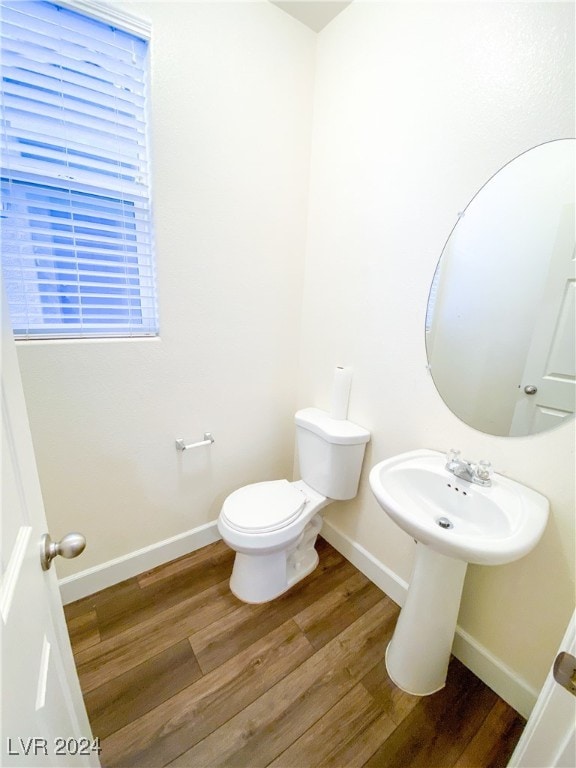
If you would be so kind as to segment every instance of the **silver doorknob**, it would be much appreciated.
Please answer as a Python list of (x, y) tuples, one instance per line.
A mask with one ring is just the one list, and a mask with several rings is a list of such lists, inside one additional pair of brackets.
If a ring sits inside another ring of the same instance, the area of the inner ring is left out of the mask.
[(81, 533), (72, 532), (67, 534), (58, 542), (52, 541), (49, 534), (44, 534), (41, 541), (41, 564), (43, 570), (48, 570), (51, 566), (52, 560), (58, 555), (62, 556), (68, 559), (77, 557), (84, 551), (86, 544), (86, 539)]
[(537, 391), (537, 387), (533, 385), (526, 385), (524, 388), (524, 392), (529, 395), (534, 395)]

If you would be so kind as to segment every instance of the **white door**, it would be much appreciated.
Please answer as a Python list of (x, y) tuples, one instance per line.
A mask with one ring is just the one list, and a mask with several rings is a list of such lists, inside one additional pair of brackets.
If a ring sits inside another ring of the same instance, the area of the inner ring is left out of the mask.
[(15, 345), (7, 316), (6, 301), (2, 303), (2, 508), (0, 594), (1, 668), (2, 676), (0, 765), (26, 767), (99, 766), (98, 745), (92, 737), (73, 660), (54, 568), (43, 571), (40, 558), (41, 539), (47, 527), (18, 365)]
[(531, 344), (528, 353), (512, 423), (511, 435), (527, 435), (555, 426), (574, 413), (576, 394), (576, 254), (574, 244), (575, 221), (574, 216), (574, 205), (566, 205), (559, 224), (558, 235), (540, 308), (535, 308), (537, 315)]
[[(509, 768), (574, 768), (576, 764), (576, 698), (574, 692), (570, 692), (555, 680), (552, 667), (522, 736), (510, 761)], [(574, 613), (558, 652), (567, 652), (576, 658), (576, 613)], [(576, 668), (571, 674), (568, 670), (568, 676), (572, 676), (573, 683), (572, 688), (576, 690)]]

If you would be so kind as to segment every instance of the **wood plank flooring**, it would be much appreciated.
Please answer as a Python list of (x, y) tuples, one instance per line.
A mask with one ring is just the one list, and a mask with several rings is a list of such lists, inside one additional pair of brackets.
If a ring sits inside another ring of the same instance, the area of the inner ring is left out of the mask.
[(390, 682), (384, 666), (384, 652), (398, 617), (399, 607), (321, 538), (317, 539), (320, 563), (317, 569), (285, 595), (263, 606), (243, 604), (227, 588), (234, 555), (221, 541), (65, 607), (78, 672), (94, 735), (102, 739), (102, 765), (108, 768), (178, 766), (205, 768), (212, 766), (295, 768), (504, 768), (524, 727), (524, 720), (454, 658), (445, 689), (423, 699), (403, 693)]

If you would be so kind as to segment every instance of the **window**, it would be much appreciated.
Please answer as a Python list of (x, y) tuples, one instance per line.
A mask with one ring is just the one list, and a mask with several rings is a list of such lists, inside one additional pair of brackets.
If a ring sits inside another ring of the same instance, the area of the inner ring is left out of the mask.
[(14, 0), (2, 2), (2, 102), (0, 111), (2, 224), (2, 269), (13, 327), (16, 338), (45, 338), (155, 335), (157, 328), (146, 126), (147, 39), (50, 2)]

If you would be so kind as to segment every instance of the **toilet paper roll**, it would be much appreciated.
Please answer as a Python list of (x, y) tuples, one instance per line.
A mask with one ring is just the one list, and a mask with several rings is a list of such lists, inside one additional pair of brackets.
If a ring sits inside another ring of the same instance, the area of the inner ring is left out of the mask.
[(343, 420), (347, 419), (352, 376), (352, 369), (346, 367), (338, 366), (335, 370), (332, 393), (331, 410), (330, 414), (334, 419)]

